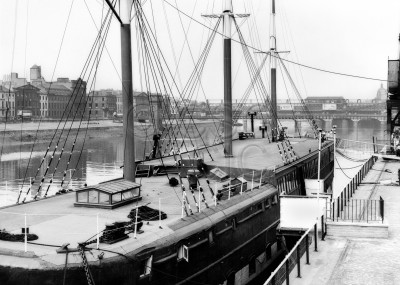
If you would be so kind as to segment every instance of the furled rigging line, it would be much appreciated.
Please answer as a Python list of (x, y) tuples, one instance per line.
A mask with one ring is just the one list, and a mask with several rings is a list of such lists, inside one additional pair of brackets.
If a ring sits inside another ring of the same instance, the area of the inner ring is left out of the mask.
[[(304, 111), (308, 116), (308, 118), (307, 118), (309, 121), (315, 136), (319, 135), (318, 134), (318, 127), (314, 119), (312, 114), (309, 110), (301, 96), (299, 92), (284, 63), (280, 60), (280, 63), (284, 70), (293, 88), (295, 93), (302, 105), (302, 107)], [(278, 57), (279, 59), (281, 58), (279, 57)]]
[[(250, 17), (249, 21), (247, 23), (248, 28), (248, 32), (250, 36), (250, 40), (253, 46), (257, 46), (260, 48), (263, 46), (259, 35), (258, 26), (256, 22), (257, 15), (260, 10), (259, 8), (254, 10), (253, 1), (250, 1), (250, 7), (251, 11), (250, 14), (255, 16), (254, 17)], [(263, 77), (267, 79), (266, 82), (267, 90), (270, 90), (269, 79), (269, 74), (267, 73), (267, 69), (263, 69), (262, 72), (264, 75)], [(258, 59), (259, 57), (255, 56), (255, 61), (258, 67), (259, 65), (260, 67), (260, 63)], [(245, 4), (245, 12), (247, 13), (246, 5), (246, 1)], [(252, 24), (250, 27), (250, 22), (252, 22)]]
[[(291, 107), (292, 115), (294, 120), (296, 121), (296, 117), (293, 104), (292, 104), (289, 93), (286, 82), (285, 77), (283, 75), (282, 68), (279, 68), (281, 73), (285, 88), (286, 92), (288, 96), (288, 100)], [(301, 137), (300, 129), (298, 127), (299, 137)], [(295, 129), (294, 131), (296, 131)]]
[[(190, 21), (187, 31), (185, 31), (183, 24), (182, 18), (180, 13), (178, 13), (179, 18), (185, 37), (185, 42), (183, 43), (187, 43), (188, 48), (193, 64), (196, 64), (194, 58), (187, 36), (191, 25), (192, 21)], [(194, 86), (199, 86), (198, 92), (201, 90), (204, 97), (207, 100), (201, 79), (201, 76), (203, 69), (202, 67), (201, 72), (196, 72), (196, 68), (194, 74), (195, 74), (197, 78), (196, 85)], [(218, 22), (215, 27), (212, 31), (213, 36), (212, 41), (215, 37), (215, 30), (218, 28), (219, 24)], [(197, 4), (197, 0), (196, 1), (196, 2), (193, 9), (193, 14), (195, 10), (195, 8)], [(207, 55), (204, 60), (203, 68), (207, 57)], [(217, 127), (214, 121), (213, 121), (215, 129)], [(176, 6), (178, 6), (176, 0), (175, 1)], [(211, 49), (212, 42), (210, 43), (210, 47)], [(217, 21), (220, 22), (221, 18)], [(197, 99), (197, 94), (196, 96), (196, 101)]]
[[(282, 130), (283, 126), (277, 116), (277, 110), (275, 110), (271, 104), (268, 94), (268, 93), (261, 79), (257, 81), (256, 80), (257, 85), (257, 89), (258, 88), (261, 95), (264, 94), (264, 103), (270, 113), (270, 115), (276, 118), (278, 123)], [(255, 64), (250, 54), (246, 45), (242, 45), (244, 52), (248, 55), (249, 63), (249, 70), (253, 70), (253, 73), (256, 68)], [(238, 33), (240, 37), (240, 41), (244, 43), (244, 38), (239, 29)], [(290, 146), (290, 140), (289, 142), (288, 138), (286, 133), (285, 136)], [(259, 107), (260, 109), (260, 105), (258, 103)], [(256, 95), (257, 97), (257, 92)]]
[[(36, 131), (35, 136), (34, 143), (33, 143), (27, 167), (26, 168), (22, 185), (17, 199), (17, 203), (19, 203), (19, 201), (25, 181), (26, 177), (29, 167), (30, 164), (33, 151), (38, 135), (38, 132), (43, 118), (42, 116), (39, 121), (38, 127)], [(58, 62), (62, 47), (66, 32), (71, 13), (74, 2), (74, 0), (71, 3), (71, 4), (67, 19), (59, 49), (57, 57), (55, 66), (53, 70), (52, 80), (54, 75)], [(49, 145), (43, 158), (39, 166), (34, 178), (35, 179), (40, 169), (41, 165), (42, 165), (49, 150), (53, 140), (55, 136), (61, 122), (60, 121), (55, 132), (54, 133)], [(29, 192), (31, 187), (34, 182), (34, 179), (28, 190), (26, 196)], [(49, 95), (49, 92), (46, 94)], [(50, 82), (50, 86), (51, 88), (51, 84)]]
[[(160, 55), (161, 55), (156, 62), (160, 62), (159, 63), (161, 67), (161, 60), (165, 63), (167, 70), (170, 76), (172, 77), (172, 74), (171, 70), (169, 68), (168, 64), (167, 64), (164, 56), (161, 50)], [(160, 48), (157, 41), (154, 37), (154, 35), (151, 30), (150, 28), (149, 30), (145, 30), (145, 31), (147, 34), (150, 30), (150, 34), (147, 35), (151, 38), (154, 39), (154, 43), (155, 43), (158, 49), (160, 49)], [(175, 87), (178, 91), (181, 98), (182, 98), (182, 94), (179, 90), (175, 80), (172, 78), (172, 82)], [(206, 148), (208, 154), (211, 158), (212, 160), (212, 157), (207, 147)], [(144, 19), (148, 26), (148, 22), (145, 16), (144, 15)], [(196, 130), (199, 134), (201, 134), (200, 133), (196, 125), (195, 124)], [(194, 122), (191, 114), (188, 115), (190, 115), (190, 119)], [(171, 87), (168, 83), (169, 90), (172, 91)], [(153, 44), (150, 40), (150, 45), (152, 48)], [(186, 110), (187, 108), (187, 106), (185, 102), (184, 103)], [(162, 71), (164, 75), (165, 77), (165, 75), (162, 69), (161, 71)], [(174, 100), (175, 102), (175, 99), (172, 95), (172, 97)], [(201, 136), (199, 137), (203, 140)], [(140, 14), (143, 15), (143, 13)]]
[[(90, 118), (91, 120), (92, 109), (92, 105), (90, 103), (88, 115), (87, 124), (85, 131), (81, 148), (79, 152), (79, 156), (76, 163), (75, 167), (73, 168), (73, 172), (71, 176), (71, 180), (74, 177), (77, 172), (79, 163), (82, 157), (83, 150), (86, 142), (89, 124)], [(100, 35), (100, 31), (101, 31), (105, 23), (105, 21), (103, 21), (103, 25), (99, 31), (98, 30), (98, 35)], [(63, 180), (64, 181), (66, 173), (65, 171), (64, 175)], [(112, 4), (114, 5), (114, 8), (116, 3), (116, 2)], [(85, 103), (88, 104), (88, 100)], [(108, 49), (105, 46), (106, 50)], [(86, 109), (86, 104), (85, 106)]]
[[(200, 78), (200, 75), (204, 66), (206, 55), (207, 55), (211, 46), (211, 44), (213, 37), (209, 37), (208, 42), (207, 40), (206, 46), (200, 56), (200, 58), (195, 66), (195, 68), (191, 75), (182, 92), (184, 94), (188, 93), (189, 88), (193, 89), (193, 87), (192, 83), (195, 79), (195, 77)], [(186, 99), (191, 100), (192, 96), (190, 96), (191, 92), (191, 90), (188, 95), (183, 95), (184, 99)], [(181, 113), (180, 111), (180, 116), (183, 117), (185, 116), (184, 113), (187, 110), (183, 108)], [(183, 54), (182, 53), (183, 49), (181, 52), (181, 56)], [(218, 25), (217, 25), (215, 29), (214, 30), (216, 29)], [(187, 38), (186, 36), (186, 40), (187, 42)], [(176, 127), (180, 127), (179, 125)], [(184, 32), (186, 32), (185, 29)]]
[[(17, 10), (18, 12), (18, 0), (17, 0), (15, 4), (14, 17), (15, 21), (14, 22), (13, 43), (13, 48), (11, 60), (11, 70), (10, 75), (11, 77), (11, 75), (13, 68), (15, 51), (15, 47), (16, 31), (18, 15)], [(7, 125), (8, 114), (9, 106), (8, 107), (9, 104), (6, 104), (6, 117), (3, 134), (2, 142), (0, 152), (0, 163), (2, 157), (5, 138)], [(9, 103), (9, 99), (11, 95), (11, 86), (12, 82), (10, 77), (9, 89), (8, 92), (8, 103)]]
[[(50, 164), (54, 155), (54, 154), (58, 147), (58, 143), (60, 142), (62, 136), (69, 116), (72, 110), (72, 108), (76, 100), (78, 94), (77, 93), (82, 86), (82, 80), (78, 80), (78, 84), (75, 85), (71, 95), (67, 103), (67, 107), (63, 110), (61, 117), (55, 130), (52, 137), (50, 142), (38, 168), (34, 177), (34, 179), (30, 186), (26, 192), (23, 202), (25, 201), (33, 185), (43, 163), (50, 149), (50, 148), (64, 118), (65, 116), (65, 122), (63, 126), (54, 150), (53, 153), (53, 157), (50, 160)], [(96, 39), (95, 43), (92, 47), (88, 57), (84, 65), (84, 67), (79, 78), (82, 78), (87, 71), (88, 65), (94, 52), (97, 43), (100, 36), (99, 34)], [(18, 197), (17, 202), (18, 204), (22, 191), (22, 187)], [(46, 174), (50, 165), (49, 163), (46, 170)], [(42, 186), (43, 180), (42, 178), (41, 184)], [(72, 9), (72, 4), (71, 6), (70, 13)], [(49, 93), (50, 91), (51, 85), (49, 88)], [(68, 114), (66, 116), (67, 110)]]
[[(182, 91), (183, 94), (187, 93), (189, 94), (185, 95), (185, 99), (192, 100), (195, 87), (198, 83), (200, 79), (199, 79), (204, 69), (205, 63), (212, 46), (212, 44), (215, 38), (215, 32), (218, 28), (219, 25), (221, 21), (221, 19), (219, 19), (216, 24), (212, 34), (211, 34), (201, 55), (200, 58), (195, 66), (195, 70), (192, 73), (187, 83), (183, 92)], [(180, 114), (180, 116), (184, 117), (185, 115), (185, 111), (187, 111), (188, 110), (184, 108)], [(218, 128), (216, 128), (217, 130), (217, 134), (218, 132)], [(193, 106), (193, 110), (194, 108), (196, 106)], [(216, 127), (215, 123), (214, 126)], [(189, 112), (190, 114), (190, 109)]]
[[(255, 86), (258, 87), (254, 90), (256, 91), (258, 90), (260, 94), (260, 98), (264, 96), (264, 102), (265, 106), (269, 111), (271, 117), (276, 117), (276, 112), (271, 105), (268, 95), (268, 93), (265, 87), (258, 74), (255, 81)], [(246, 55), (247, 59), (247, 63), (249, 71), (253, 76), (256, 75), (256, 71), (257, 69), (253, 59), (252, 58), (248, 49), (245, 45), (242, 45), (243, 53)], [(263, 121), (264, 121), (260, 104), (258, 100), (257, 92), (255, 92), (258, 108), (259, 106), (261, 116)], [(245, 41), (240, 29), (238, 31), (239, 38), (241, 42)], [(237, 28), (238, 28), (238, 26), (236, 20), (234, 20), (234, 22)]]
[[(24, 61), (24, 69), (23, 67), (24, 73), (24, 78), (26, 78), (26, 72), (25, 74), (26, 69), (26, 65), (27, 45), (28, 33), (29, 13), (29, 0), (28, 0), (26, 5), (27, 5), (26, 13), (26, 17), (25, 36), (25, 42)], [(24, 119), (23, 110), (22, 112), (21, 121), (21, 125), (20, 144), (19, 150), (20, 152), (20, 160), (22, 160), (22, 141), (23, 123)], [(24, 103), (25, 95), (25, 88), (23, 91), (23, 105), (21, 106), (25, 106), (25, 101)], [(22, 176), (20, 174), (21, 168), (18, 168), (18, 177)]]
[[(112, 58), (106, 45), (105, 47), (108, 57), (110, 60), (117, 75), (120, 81), (122, 82), (122, 80), (121, 76), (118, 71)], [(93, 23), (95, 26), (97, 31), (99, 32), (99, 29), (87, 4), (86, 0), (84, 0), (85, 5)], [(104, 0), (102, 2), (104, 6)], [(103, 10), (102, 8), (102, 12), (103, 14)]]
[[(141, 12), (138, 8), (137, 10), (138, 20), (138, 30), (139, 30), (138, 34), (140, 34), (142, 39), (142, 49), (142, 57), (148, 60), (144, 61), (143, 67), (144, 66), (145, 68), (145, 76), (147, 88), (149, 91), (150, 89), (147, 73), (148, 75), (148, 65), (150, 62), (151, 67), (152, 67), (151, 71), (152, 71), (154, 76), (154, 66), (152, 63), (151, 57), (149, 54), (148, 46), (144, 44), (146, 43), (146, 42), (144, 38), (146, 34), (142, 32), (142, 24), (144, 24), (139, 21), (143, 18), (141, 16)], [(164, 80), (162, 80), (164, 87), (165, 91), (165, 84)], [(149, 45), (151, 45), (151, 41), (149, 39)], [(156, 84), (156, 88), (160, 85)], [(154, 52), (152, 49), (153, 54), (154, 56)], [(155, 64), (160, 64), (160, 63), (155, 62), (157, 63)], [(145, 52), (143, 52), (144, 49)], [(158, 65), (157, 66), (159, 69)], [(159, 82), (154, 82), (157, 83)]]
[[(150, 85), (148, 75), (148, 69), (149, 67), (155, 81), (155, 86), (157, 90), (161, 93), (161, 89), (159, 83), (157, 79), (156, 71), (155, 69), (157, 68), (160, 73), (162, 83), (166, 92), (165, 81), (162, 72), (161, 62), (155, 62), (156, 67), (155, 68), (150, 54), (151, 52), (155, 56), (155, 50), (150, 38), (148, 34), (144, 33), (146, 31), (145, 23), (140, 21), (143, 20), (143, 15), (140, 7), (136, 7), (139, 31), (142, 39), (142, 47), (144, 50), (144, 54), (142, 50), (145, 59), (144, 64), (147, 89), (150, 90)], [(165, 166), (164, 161), (162, 155), (160, 158), (163, 166)], [(146, 44), (145, 36), (149, 37), (148, 38), (148, 44)], [(160, 150), (156, 149), (154, 155)], [(152, 105), (150, 101), (150, 112)], [(175, 161), (176, 162), (175, 154), (173, 154)], [(178, 167), (177, 162), (174, 166)], [(169, 179), (168, 171), (167, 174), (167, 178)], [(150, 45), (150, 52), (148, 48)], [(152, 99), (149, 97), (149, 101)], [(169, 137), (171, 135), (168, 133)], [(179, 153), (180, 157), (182, 155)], [(182, 161), (182, 156), (181, 159)]]
[[(86, 108), (87, 103), (85, 97), (87, 96), (80, 96), (80, 99), (75, 113), (74, 113), (70, 127), (68, 131), (57, 162), (54, 169), (52, 177), (45, 193), (43, 197), (46, 197), (49, 189), (53, 181), (53, 178), (57, 170), (58, 165), (61, 161), (62, 156), (66, 147), (67, 141), (77, 114), (80, 112), (81, 107), (83, 98), (85, 102), (83, 105), (84, 109), (81, 113), (81, 116), (77, 131), (72, 145), (69, 158), (67, 162), (66, 168), (64, 172), (64, 177), (65, 177), (76, 143), (82, 123)], [(96, 60), (99, 56), (99, 52), (102, 52), (102, 49), (104, 49), (105, 37), (99, 37), (103, 42), (103, 44), (100, 42), (98, 46), (99, 50), (89, 73), (88, 78), (91, 76)], [(76, 92), (76, 96), (78, 96), (78, 93), (82, 86), (82, 80), (79, 81), (80, 86)], [(95, 68), (95, 72), (93, 77), (95, 78), (96, 76), (99, 60), (97, 60), (97, 64)], [(40, 190), (40, 186), (34, 198), (36, 200)], [(111, 21), (111, 17), (110, 15), (108, 22), (108, 28), (109, 28)], [(95, 81), (93, 80), (89, 91), (91, 90), (93, 85)], [(46, 174), (45, 173), (42, 180), (43, 182)], [(107, 16), (112, 14), (110, 12), (107, 15)], [(105, 33), (107, 36), (108, 29)], [(49, 164), (50, 167), (51, 160)], [(71, 107), (72, 109), (72, 104)]]
[[(284, 21), (282, 21), (282, 22), (287, 24), (287, 28), (285, 30), (287, 34), (289, 34), (288, 39), (289, 37), (290, 41), (289, 45), (292, 44), (294, 52), (293, 53), (297, 62), (299, 62), (299, 59), (296, 50), (295, 41), (294, 43), (293, 37), (290, 26), (290, 22), (288, 20), (285, 7), (282, 10), (283, 13), (282, 13)], [(308, 93), (303, 74), (300, 67), (298, 65), (298, 71), (300, 74), (300, 76), (304, 90), (305, 97), (307, 97)], [(279, 2), (282, 3), (283, 7), (285, 5), (284, 1)]]
[[(111, 13), (110, 8), (104, 19), (104, 22), (108, 21), (106, 29), (104, 33), (104, 36), (100, 37), (102, 42), (99, 43), (97, 52), (96, 57), (92, 66), (91, 71), (95, 68), (93, 78), (88, 94), (90, 94), (95, 88), (96, 79), (99, 63), (105, 47), (106, 40), (111, 22), (112, 16), (111, 18)], [(81, 101), (85, 97), (78, 127), (70, 152), (65, 169), (63, 173), (63, 177), (60, 185), (62, 188), (68, 169), (69, 165), (71, 161), (72, 157), (78, 138), (81, 127), (88, 103), (88, 99), (91, 97), (87, 98), (85, 96), (81, 96)], [(60, 162), (62, 154), (60, 154), (58, 162), (55, 169), (53, 173), (53, 178), (56, 171), (59, 162)], [(74, 121), (76, 115), (79, 111), (81, 103), (79, 101), (78, 107), (74, 116), (73, 121)], [(52, 182), (50, 179), (50, 183), (46, 191), (45, 198)], [(68, 133), (67, 138), (72, 127), (71, 123), (71, 127)], [(89, 120), (86, 127), (87, 129), (89, 125)], [(109, 18), (107, 21), (107, 16)], [(67, 141), (65, 139), (65, 144)], [(90, 77), (90, 73), (88, 77)], [(102, 17), (103, 19), (103, 14)]]
[[(322, 72), (327, 73), (343, 76), (369, 80), (379, 81), (390, 82), (386, 79), (380, 79), (376, 78), (357, 75), (339, 72), (332, 71), (324, 69), (311, 66), (297, 62), (286, 59), (280, 59), (283, 61), (297, 65), (306, 68)], [(178, 11), (182, 14), (189, 18), (190, 18), (197, 23), (207, 28), (207, 29), (211, 29), (208, 26), (195, 19), (184, 12), (170, 3), (166, 0), (162, 0), (165, 2), (174, 9)], [(231, 38), (232, 41), (238, 43), (242, 45), (246, 45), (247, 47), (259, 52), (264, 52), (264, 51), (255, 47), (249, 45), (245, 43), (241, 43), (237, 40), (233, 38)], [(224, 36), (221, 32), (218, 32), (219, 35)], [(275, 57), (279, 58), (278, 56)]]

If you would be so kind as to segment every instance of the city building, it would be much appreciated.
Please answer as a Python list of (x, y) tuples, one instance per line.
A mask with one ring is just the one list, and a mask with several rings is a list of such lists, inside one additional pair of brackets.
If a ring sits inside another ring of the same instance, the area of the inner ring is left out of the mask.
[(387, 90), (384, 87), (383, 89), (383, 85), (381, 82), (381, 87), (378, 89), (377, 94), (375, 98), (375, 102), (380, 103), (386, 102), (388, 94)]
[(122, 95), (122, 91), (118, 90), (119, 91), (115, 91), (116, 99), (116, 109), (117, 109), (116, 111), (117, 115), (122, 115), (123, 113), (123, 108)]
[(5, 121), (6, 119), (8, 120), (12, 120), (15, 116), (15, 96), (14, 92), (7, 88), (1, 85), (0, 86), (0, 120)]
[(135, 112), (135, 119), (142, 121), (143, 120), (155, 121), (154, 120), (160, 121), (164, 119), (168, 119), (171, 118), (171, 106), (169, 96), (158, 94), (150, 94), (143, 92), (134, 92), (133, 96)]
[(72, 93), (70, 89), (62, 85), (56, 84), (50, 84), (46, 83), (41, 86), (39, 86), (40, 90), (41, 104), (41, 117), (58, 118), (68, 118), (66, 117), (72, 118), (74, 115), (69, 112), (71, 103), (69, 101)]
[(42, 78), (41, 70), (41, 66), (33, 65), (30, 69), (30, 83), (36, 87), (39, 87), (46, 84), (47, 83), (43, 77)]
[(27, 78), (20, 78), (18, 77), (18, 73), (13, 72), (9, 75), (5, 75), (3, 78), (3, 82), (2, 80), (1, 85), (5, 86), (6, 88), (13, 89), (13, 88), (25, 85), (28, 83), (26, 79)]
[(76, 113), (76, 117), (80, 118), (83, 114), (87, 115), (88, 111), (86, 107), (86, 91), (87, 83), (80, 78), (76, 80), (71, 80), (68, 78), (65, 77), (61, 78), (57, 78), (57, 81), (51, 84), (62, 85), (69, 89), (71, 92), (70, 96), (72, 97), (71, 99), (72, 109), (71, 113), (74, 114)]
[(105, 89), (107, 90), (91, 91), (88, 96), (88, 103), (92, 110), (91, 117), (100, 119), (111, 118), (113, 117), (114, 113), (117, 113), (117, 97), (114, 93), (114, 90), (110, 89)]
[(38, 117), (41, 115), (40, 112), (40, 89), (28, 83), (28, 84), (14, 88), (15, 96), (15, 112), (17, 116), (19, 111), (27, 111), (25, 110), (31, 111), (32, 118), (33, 117)]

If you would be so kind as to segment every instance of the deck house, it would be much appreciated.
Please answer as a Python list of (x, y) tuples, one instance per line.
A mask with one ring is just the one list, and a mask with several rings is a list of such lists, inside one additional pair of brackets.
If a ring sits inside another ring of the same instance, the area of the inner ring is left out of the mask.
[(82, 188), (76, 191), (76, 201), (74, 204), (75, 207), (86, 207), (99, 208), (112, 209), (143, 199), (140, 195), (140, 184), (123, 179), (117, 179)]

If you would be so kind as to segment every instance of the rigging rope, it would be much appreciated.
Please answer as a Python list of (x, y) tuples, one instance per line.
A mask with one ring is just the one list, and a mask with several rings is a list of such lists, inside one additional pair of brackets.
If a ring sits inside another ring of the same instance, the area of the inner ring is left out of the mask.
[[(385, 79), (381, 79), (377, 78), (358, 75), (351, 74), (340, 72), (332, 71), (320, 68), (315, 67), (297, 62), (285, 59), (282, 59), (282, 60), (305, 68), (327, 73), (343, 76), (361, 79), (371, 80), (375, 81), (379, 81), (390, 82), (389, 80)], [(171, 7), (192, 20), (208, 29), (212, 29), (211, 28), (197, 20), (173, 5), (166, 0), (162, 0), (165, 2)], [(244, 43), (240, 43), (238, 40), (231, 38), (231, 40), (242, 45), (246, 45), (247, 47), (259, 52), (265, 52), (262, 50)], [(219, 35), (224, 36), (222, 32), (218, 32)], [(278, 56), (275, 57), (279, 58)]]

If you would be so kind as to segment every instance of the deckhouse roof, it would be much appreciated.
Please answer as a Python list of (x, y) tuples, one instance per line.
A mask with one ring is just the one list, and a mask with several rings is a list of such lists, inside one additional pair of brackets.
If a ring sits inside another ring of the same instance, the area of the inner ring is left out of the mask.
[(79, 189), (79, 190), (76, 191), (81, 191), (90, 189), (94, 189), (111, 194), (117, 193), (136, 188), (140, 187), (140, 184), (123, 179), (116, 179), (118, 180), (113, 180), (94, 185)]

